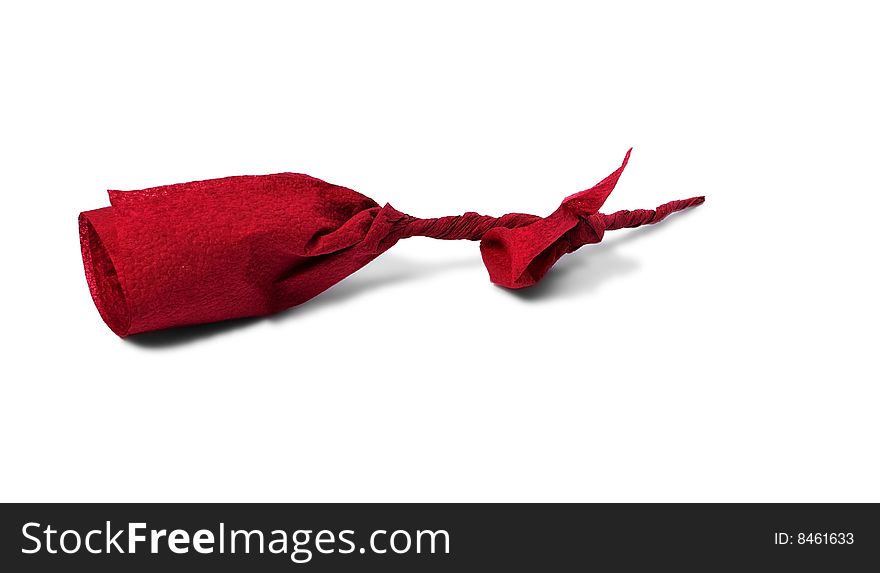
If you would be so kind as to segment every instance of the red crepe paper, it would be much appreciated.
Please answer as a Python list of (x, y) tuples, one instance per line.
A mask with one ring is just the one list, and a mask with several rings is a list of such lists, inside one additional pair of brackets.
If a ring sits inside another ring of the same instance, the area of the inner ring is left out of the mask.
[(474, 213), (430, 219), (412, 217), (348, 189), (306, 175), (288, 173), (260, 176), (238, 176), (124, 192), (109, 191), (111, 206), (79, 214), (80, 237), (86, 277), (94, 301), (104, 321), (119, 336), (172, 327), (271, 314), (309, 300), (375, 259), (399, 240), (413, 236), (481, 241), (480, 250), (492, 282), (508, 288), (523, 288), (537, 283), (560, 257), (588, 244), (601, 242), (605, 231), (656, 223), (673, 212), (701, 204), (703, 197), (670, 202), (652, 210), (619, 211), (609, 215), (598, 212), (615, 186), (629, 158), (629, 151), (620, 167), (594, 187), (567, 197), (556, 211), (546, 217), (514, 213), (495, 218)]

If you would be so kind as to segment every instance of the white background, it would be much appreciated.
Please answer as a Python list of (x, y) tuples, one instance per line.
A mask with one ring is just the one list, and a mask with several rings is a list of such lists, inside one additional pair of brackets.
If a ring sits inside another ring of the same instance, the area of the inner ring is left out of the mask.
[[(710, 501), (879, 501), (877, 332), (878, 154), (877, 20), (868, 3), (740, 2), (723, 9), (706, 3), (450, 3), (166, 3), (24, 2), (0, 8), (3, 297), (0, 497), (5, 501)], [(706, 194), (707, 204), (651, 228), (609, 233), (605, 242), (565, 257), (538, 288), (517, 294), (490, 285), (476, 243), (408, 239), (325, 295), (274, 318), (121, 341), (100, 320), (84, 281), (76, 224), (78, 212), (107, 205), (105, 189), (129, 189), (238, 174), (302, 172), (349, 187), (417, 216), (518, 211), (548, 215), (567, 194), (589, 187), (615, 169), (631, 145), (634, 157), (605, 209), (650, 208), (672, 199)]]

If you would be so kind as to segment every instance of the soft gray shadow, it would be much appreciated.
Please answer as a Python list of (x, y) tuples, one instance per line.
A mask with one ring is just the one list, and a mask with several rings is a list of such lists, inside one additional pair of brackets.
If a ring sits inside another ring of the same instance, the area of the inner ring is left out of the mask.
[(480, 267), (482, 263), (478, 252), (473, 256), (439, 262), (426, 261), (387, 254), (378, 259), (313, 299), (269, 318), (272, 322), (283, 322), (294, 317), (299, 317), (306, 313), (317, 312), (329, 305), (334, 305), (358, 295), (364, 291), (388, 285), (420, 280), (457, 269)]
[(248, 327), (260, 321), (260, 317), (228, 320), (212, 323), (179, 327), (132, 335), (124, 339), (125, 343), (135, 346), (148, 349), (159, 349), (184, 345), (194, 342), (211, 338), (217, 335)]
[(537, 285), (522, 289), (502, 289), (519, 299), (530, 302), (554, 299), (562, 297), (581, 296), (594, 292), (598, 287), (609, 280), (635, 271), (640, 267), (640, 263), (634, 259), (623, 256), (618, 252), (620, 246), (660, 232), (671, 221), (667, 220), (658, 225), (647, 226), (629, 230), (610, 231), (601, 243), (585, 246), (573, 253), (562, 257)]

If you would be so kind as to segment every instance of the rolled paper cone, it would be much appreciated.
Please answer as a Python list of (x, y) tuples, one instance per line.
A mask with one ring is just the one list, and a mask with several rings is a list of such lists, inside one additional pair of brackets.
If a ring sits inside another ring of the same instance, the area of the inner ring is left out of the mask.
[(135, 191), (109, 191), (111, 206), (79, 214), (80, 239), (86, 278), (93, 299), (104, 321), (119, 336), (186, 325), (271, 314), (309, 300), (375, 259), (399, 240), (413, 236), (481, 241), (480, 250), (492, 282), (507, 288), (523, 288), (537, 283), (560, 257), (584, 245), (601, 241), (606, 230), (657, 223), (673, 212), (703, 203), (703, 196), (669, 203), (654, 210), (621, 211), (606, 216), (598, 211), (615, 186), (629, 158), (629, 151), (620, 167), (596, 186), (567, 197), (558, 209), (546, 217), (514, 213), (495, 218), (471, 212), (458, 216), (420, 219), (379, 204), (355, 191), (302, 174), (287, 173), (258, 176), (239, 176), (158, 187)]

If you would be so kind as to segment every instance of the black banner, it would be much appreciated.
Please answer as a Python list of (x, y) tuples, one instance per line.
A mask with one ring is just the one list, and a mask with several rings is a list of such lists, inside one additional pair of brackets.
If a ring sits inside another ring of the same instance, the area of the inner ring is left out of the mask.
[(880, 562), (880, 513), (874, 504), (69, 504), (7, 504), (2, 506), (0, 570), (7, 571), (241, 571), (471, 571), (477, 566), (506, 571), (552, 571), (597, 567), (627, 570), (645, 566), (703, 571), (731, 567), (754, 569), (847, 570)]

